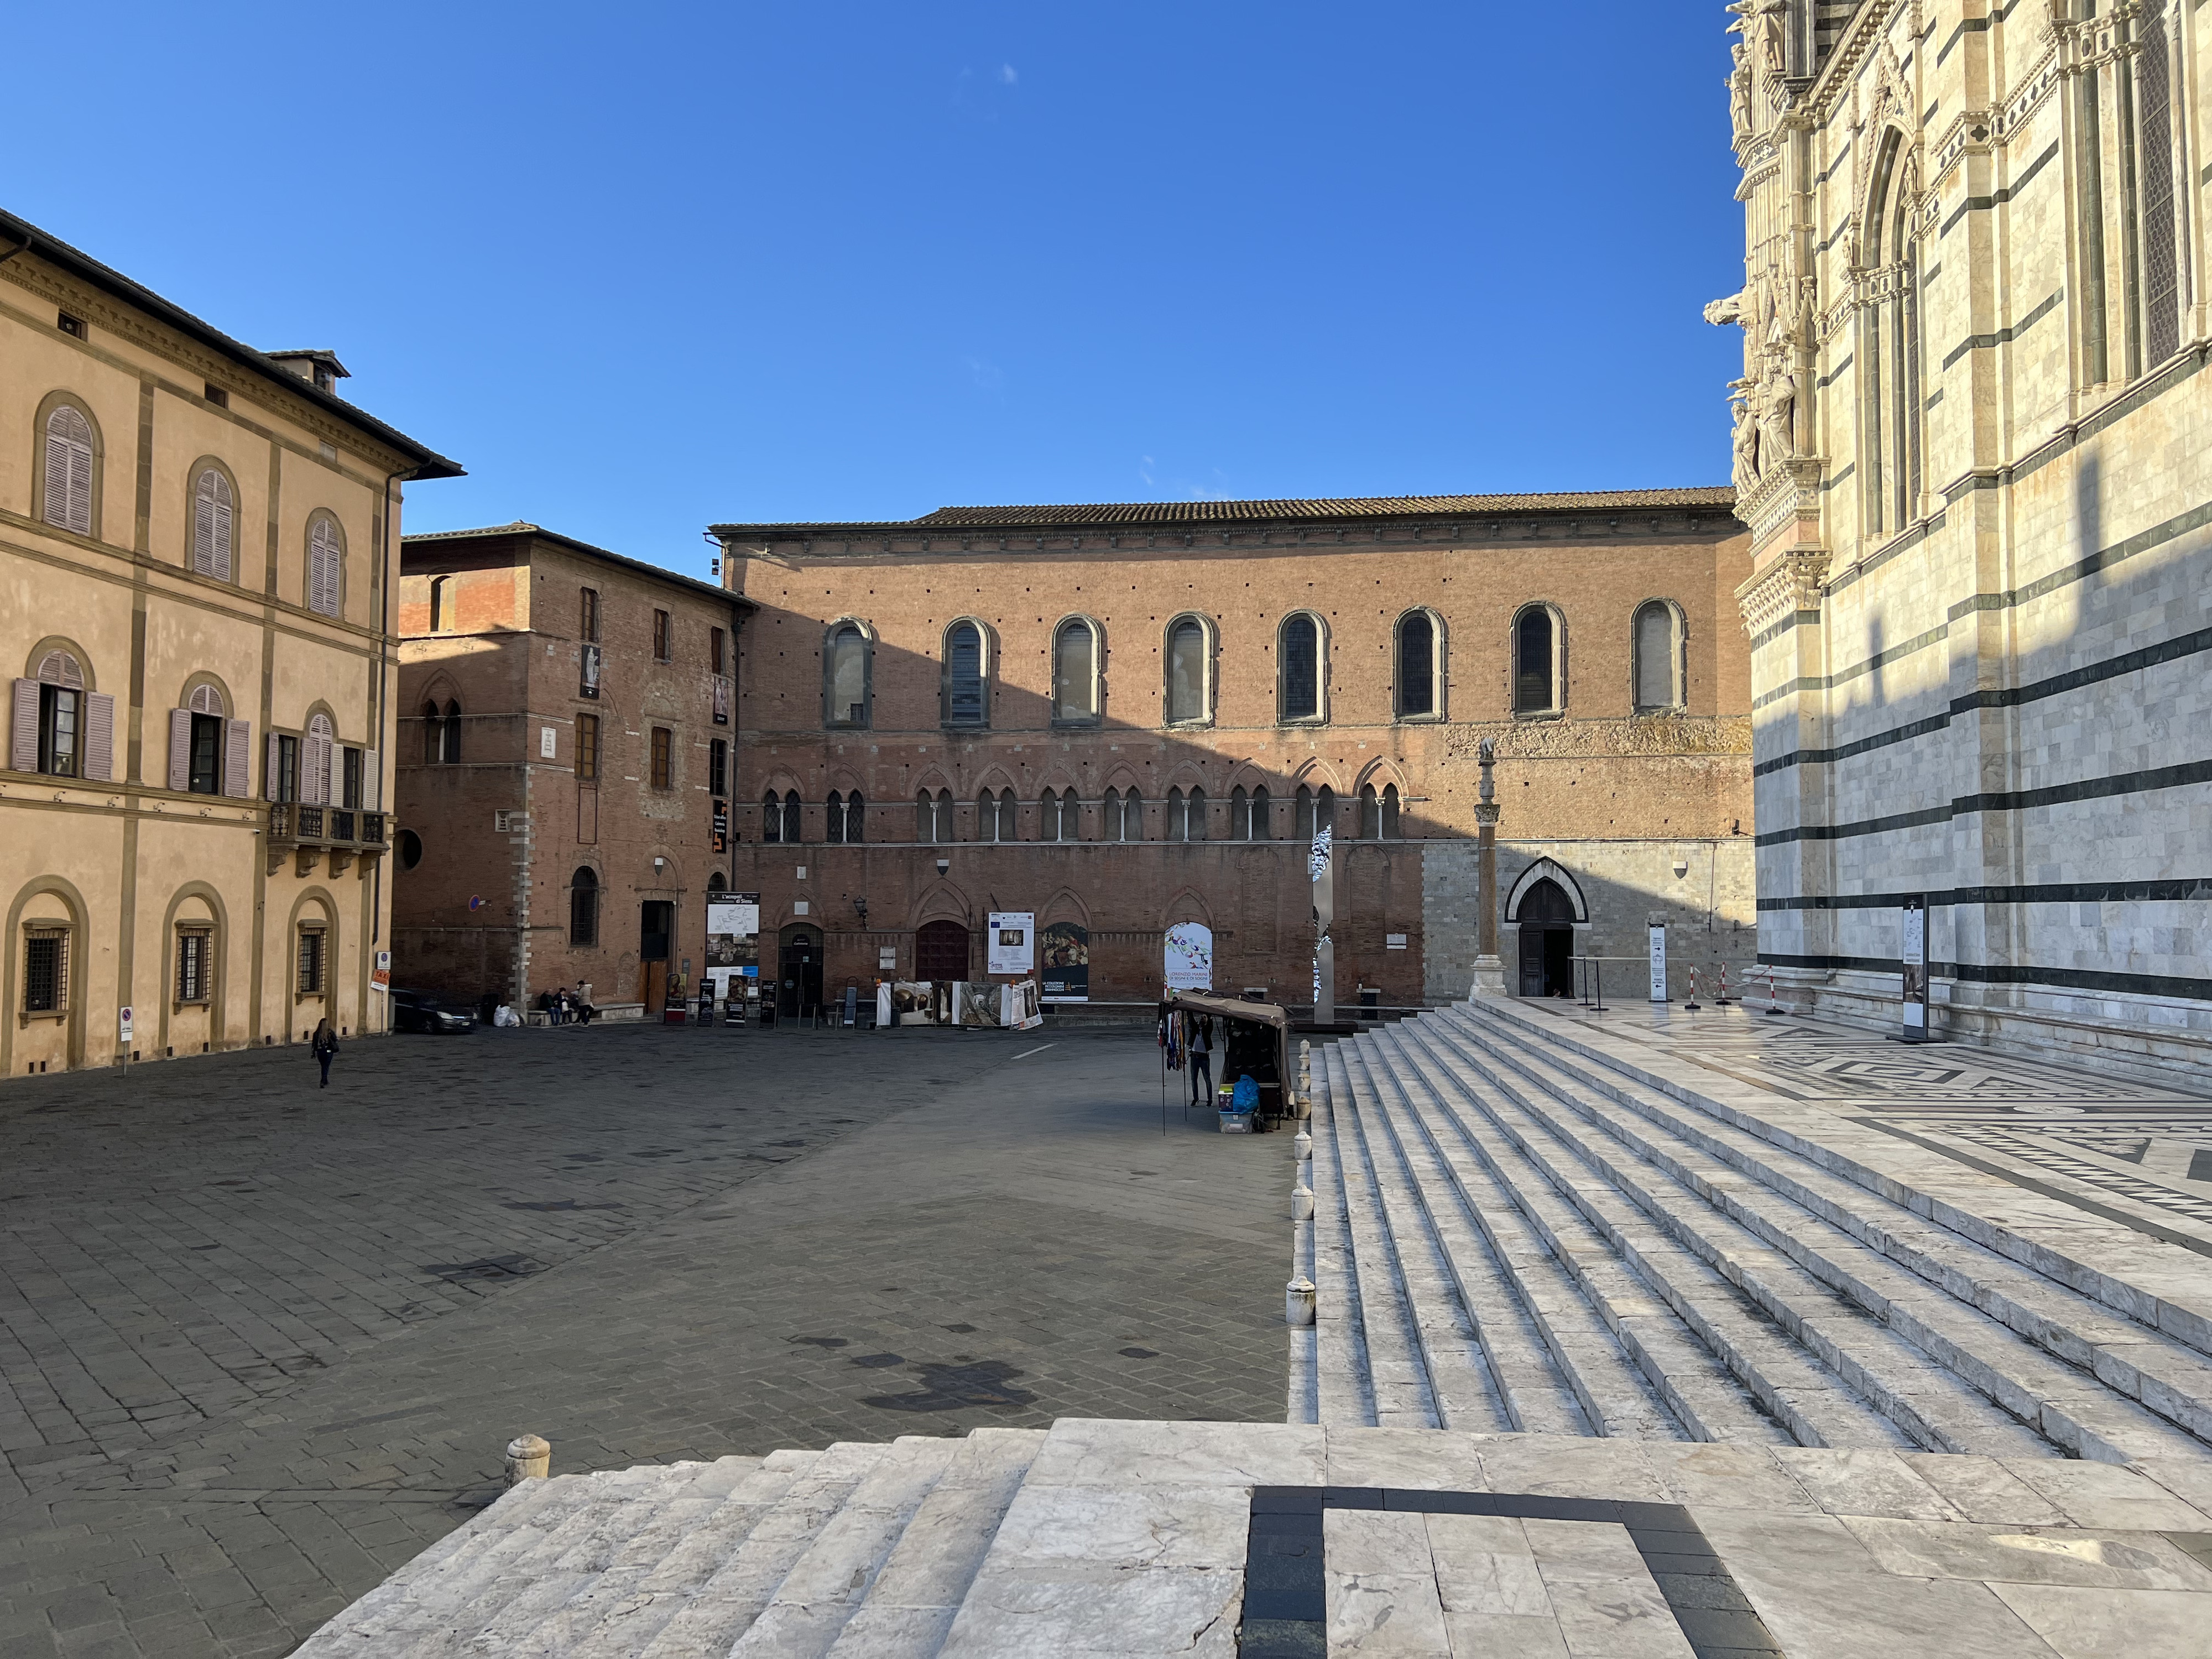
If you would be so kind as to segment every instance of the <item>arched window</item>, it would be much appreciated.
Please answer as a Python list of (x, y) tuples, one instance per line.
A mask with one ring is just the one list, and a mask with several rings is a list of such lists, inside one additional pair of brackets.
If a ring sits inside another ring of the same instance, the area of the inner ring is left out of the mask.
[(1323, 720), (1323, 691), (1326, 681), (1326, 634), (1321, 619), (1311, 612), (1296, 612), (1285, 618), (1279, 628), (1278, 652), (1279, 718), (1287, 722)]
[(861, 793), (856, 790), (848, 794), (845, 803), (844, 820), (845, 825), (845, 840), (848, 844), (861, 844), (865, 838), (865, 802)]
[(448, 764), (459, 764), (462, 758), (462, 711), (457, 699), (449, 699), (446, 708), (443, 726), (443, 763)]
[(1358, 838), (1364, 840), (1380, 839), (1381, 834), (1380, 799), (1372, 783), (1362, 786), (1358, 800)]
[(1063, 622), (1055, 631), (1054, 647), (1054, 720), (1060, 724), (1096, 724), (1100, 717), (1099, 674), (1103, 649), (1103, 635), (1097, 625), (1086, 618), (1074, 617)]
[(1400, 818), (1401, 797), (1397, 787), (1394, 783), (1384, 786), (1381, 803), (1380, 836), (1383, 839), (1397, 839), (1401, 836)]
[(1269, 793), (1264, 785), (1255, 785), (1250, 792), (1248, 803), (1249, 816), (1244, 818), (1243, 839), (1255, 842), (1272, 840), (1271, 801)]
[(1041, 799), (1042, 839), (1052, 842), (1073, 842), (1079, 839), (1079, 804), (1076, 791), (1072, 787), (1064, 791), (1045, 790)]
[(1917, 182), (1902, 134), (1892, 129), (1879, 149), (1869, 204), (1866, 264), (1878, 275), (1873, 289), (1885, 295), (1861, 313), (1864, 436), (1863, 472), (1868, 529), (1879, 535), (1902, 530), (1918, 518), (1922, 477), (1922, 374), (1918, 286), (1920, 261), (1917, 233), (1912, 222)]
[(981, 792), (978, 800), (977, 832), (979, 840), (988, 842), (1010, 842), (1018, 838), (1016, 797), (1011, 788), (996, 792), (986, 788)]
[(221, 471), (210, 465), (200, 471), (194, 483), (191, 539), (191, 567), (195, 573), (227, 582), (232, 579), (234, 533), (235, 501), (230, 481)]
[(842, 844), (844, 839), (844, 800), (841, 792), (833, 790), (827, 795), (825, 805), (825, 830), (827, 841), (832, 844)]
[(595, 873), (587, 867), (579, 867), (572, 877), (570, 896), (570, 943), (572, 946), (592, 946), (598, 944), (599, 884)]
[(767, 843), (781, 843), (784, 839), (782, 832), (783, 817), (781, 796), (780, 793), (772, 789), (764, 793), (762, 805), (762, 840)]
[(318, 517), (310, 529), (307, 550), (307, 603), (309, 609), (328, 617), (339, 617), (342, 610), (342, 550), (337, 526), (327, 517)]
[(1535, 605), (1524, 608), (1513, 624), (1514, 665), (1514, 712), (1517, 714), (1540, 714), (1558, 712), (1563, 706), (1564, 631), (1549, 605)]
[(1144, 839), (1141, 795), (1135, 787), (1123, 791), (1108, 788), (1104, 799), (1104, 839), (1117, 842), (1139, 842)]
[(433, 700), (425, 702), (422, 711), (424, 741), (423, 758), (426, 764), (440, 764), (444, 759), (442, 715), (438, 703)]
[(41, 655), (33, 678), (15, 682), (11, 767), (15, 770), (106, 781), (112, 778), (113, 697), (88, 690), (81, 661), (70, 652), (56, 647)]
[(46, 523), (85, 537), (92, 534), (94, 432), (83, 412), (72, 406), (64, 404), (52, 409), (46, 423), (43, 488), (40, 517)]
[(931, 792), (924, 789), (918, 792), (916, 799), (916, 841), (927, 844), (949, 843), (954, 839), (951, 801), (949, 791)]
[(828, 795), (825, 805), (826, 836), (829, 842), (835, 844), (860, 844), (864, 839), (864, 797), (857, 789), (847, 795), (833, 790)]
[(1634, 698), (1638, 713), (1679, 708), (1686, 702), (1683, 629), (1679, 611), (1668, 602), (1656, 599), (1645, 602), (1636, 610), (1632, 623)]
[(825, 724), (835, 727), (865, 728), (870, 722), (871, 663), (868, 636), (856, 623), (846, 622), (836, 625), (830, 632), (824, 652)]
[(718, 871), (710, 872), (707, 884), (707, 890), (710, 897), (720, 895), (726, 890), (726, 883), (721, 872)]
[(1166, 634), (1165, 705), (1167, 724), (1202, 724), (1212, 718), (1211, 629), (1204, 618), (1187, 615), (1172, 620)]
[(1187, 794), (1179, 788), (1170, 788), (1167, 799), (1166, 839), (1171, 842), (1202, 842), (1207, 839), (1206, 816), (1206, 798), (1201, 788), (1194, 787)]
[(802, 805), (799, 792), (794, 790), (785, 793), (781, 811), (781, 841), (787, 844), (799, 844), (802, 839)]
[(1327, 785), (1322, 785), (1316, 792), (1302, 783), (1295, 797), (1296, 834), (1298, 839), (1310, 842), (1322, 829), (1334, 830), (1335, 800), (1332, 788)]
[(1400, 720), (1433, 718), (1441, 714), (1440, 695), (1443, 633), (1439, 620), (1431, 611), (1416, 610), (1402, 615), (1397, 623), (1395, 699), (1395, 714)]
[(965, 619), (955, 623), (946, 632), (945, 650), (943, 722), (946, 726), (979, 728), (989, 724), (985, 637), (979, 623)]
[(319, 712), (309, 719), (303, 748), (300, 799), (307, 805), (331, 805), (333, 801), (332, 791), (334, 733), (329, 717)]

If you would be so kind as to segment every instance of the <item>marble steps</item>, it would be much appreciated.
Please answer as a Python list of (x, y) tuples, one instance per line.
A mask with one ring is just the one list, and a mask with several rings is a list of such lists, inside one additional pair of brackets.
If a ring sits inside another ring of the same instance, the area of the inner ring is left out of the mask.
[(1312, 1074), (1316, 1110), (1309, 1127), (1313, 1143), (1310, 1182), (1315, 1195), (1316, 1211), (1310, 1228), (1293, 1231), (1310, 1233), (1309, 1276), (1317, 1287), (1315, 1342), (1314, 1422), (1371, 1426), (1376, 1421), (1347, 1211), (1343, 1196), (1342, 1162), (1334, 1123), (1334, 1103), (1349, 1094), (1334, 1085), (1325, 1049), (1316, 1055)]
[[(1470, 1144), (1481, 1146), (1510, 1176), (1517, 1201), (1530, 1208), (1570, 1206), (1653, 1297), (1673, 1313), (1710, 1354), (1802, 1445), (1889, 1449), (1917, 1446), (1888, 1416), (1705, 1261), (1655, 1228), (1610, 1181), (1575, 1164), (1569, 1151), (1551, 1141), (1542, 1124), (1487, 1078), (1454, 1070), (1431, 1047), (1440, 1073), (1459, 1085), (1445, 1114)], [(1425, 1032), (1412, 1036), (1426, 1047)]]
[(1509, 1426), (1454, 1263), (1468, 1242), (1453, 1227), (1458, 1218), (1431, 1212), (1423, 1201), (1418, 1182), (1404, 1166), (1405, 1153), (1377, 1097), (1390, 1080), (1368, 1072), (1365, 1052), (1356, 1045), (1340, 1051), (1347, 1091), (1346, 1114), (1362, 1145), (1389, 1241), (1389, 1263), (1407, 1310), (1415, 1350), (1412, 1357), (1426, 1382), (1431, 1418), (1424, 1426), (1494, 1431)]
[(1437, 1427), (1436, 1405), (1418, 1353), (1419, 1336), (1406, 1283), (1378, 1193), (1372, 1157), (1353, 1098), (1341, 1044), (1332, 1044), (1322, 1058), (1334, 1103), (1330, 1120), (1341, 1176), (1340, 1191), (1351, 1245), (1345, 1264), (1364, 1350), (1364, 1373), (1372, 1400), (1370, 1422), (1382, 1427)]
[[(1905, 1445), (1917, 1449), (2022, 1455), (2050, 1451), (2047, 1443), (1923, 1352), (1745, 1226), (1677, 1186), (1671, 1174), (1597, 1137), (1528, 1071), (1504, 1065), (1493, 1051), (1463, 1043), (1450, 1021), (1441, 1021), (1419, 1035), (1447, 1067), (1457, 1067), (1485, 1112), (1604, 1231), (1610, 1240), (1807, 1445)], [(1787, 1411), (1766, 1389), (1778, 1386), (1790, 1397)], [(1883, 1419), (1869, 1438), (1864, 1412)], [(1753, 1314), (1750, 1346), (1746, 1345), (1745, 1314)]]
[[(1473, 1312), (1504, 1429), (1589, 1435), (1607, 1419), (1575, 1358), (1578, 1338), (1597, 1323), (1545, 1238), (1526, 1227), (1502, 1184), (1479, 1182), (1473, 1191), (1423, 1126), (1409, 1097), (1421, 1084), (1391, 1067), (1367, 1066), (1364, 1051), (1354, 1046), (1382, 1126), (1398, 1155), (1397, 1178), (1405, 1180), (1449, 1256), (1464, 1305)], [(1457, 1420), (1445, 1426), (1470, 1429), (1493, 1425)]]
[(1868, 1313), (1899, 1331), (1978, 1392), (2070, 1454), (2110, 1462), (2171, 1453), (2200, 1454), (2212, 1437), (2212, 1368), (2194, 1347), (2174, 1335), (2113, 1312), (2105, 1301), (2039, 1273), (2010, 1255), (1916, 1212), (1909, 1194), (1901, 1200), (1838, 1174), (1824, 1163), (1628, 1079), (1571, 1046), (1482, 1010), (1461, 1009), (1445, 1018), (1502, 1066), (1519, 1070), (1587, 1124), (1668, 1175), (1705, 1205), (1726, 1214)]
[(1518, 1149), (1480, 1115), (1455, 1112), (1445, 1102), (1463, 1085), (1443, 1072), (1423, 1045), (1400, 1040), (1389, 1048), (1423, 1105), (1413, 1118), (1500, 1256), (1515, 1268), (1516, 1288), (1538, 1318), (1547, 1347), (1583, 1403), (1587, 1417), (1611, 1436), (1789, 1443), (1792, 1436), (1666, 1303), (1638, 1277), (1583, 1213), (1537, 1176)]

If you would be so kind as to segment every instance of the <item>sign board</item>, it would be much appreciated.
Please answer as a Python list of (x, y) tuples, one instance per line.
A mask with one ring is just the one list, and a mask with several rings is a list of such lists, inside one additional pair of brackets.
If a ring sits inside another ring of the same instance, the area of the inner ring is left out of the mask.
[(990, 975), (1025, 975), (1035, 968), (1034, 912), (988, 912), (989, 933), (987, 970)]
[(730, 828), (728, 804), (721, 799), (713, 802), (710, 842), (712, 851), (719, 854), (726, 851)]
[(370, 983), (372, 990), (386, 992), (390, 989), (391, 972), (391, 952), (387, 950), (380, 950), (375, 953)]
[(548, 726), (541, 728), (540, 752), (543, 758), (553, 759), (557, 757), (557, 738), (556, 727)]
[(135, 1025), (133, 1008), (130, 1006), (124, 1006), (119, 1008), (118, 1024), (118, 1039), (126, 1045), (133, 1040)]
[(1387, 933), (1385, 941), (1386, 950), (1405, 950), (1408, 948), (1408, 936), (1405, 933)]
[[(896, 946), (879, 946), (878, 951), (878, 971), (888, 975), (896, 973)], [(888, 1010), (886, 1006), (884, 1024), (888, 1024)]]
[(1654, 924), (1649, 927), (1650, 1000), (1655, 1003), (1668, 1002), (1667, 948), (1666, 930), (1663, 924)]
[(1000, 1018), (1001, 1027), (1012, 1030), (1031, 1030), (1041, 1026), (1042, 1020), (1038, 982), (1031, 978), (1000, 987), (1002, 999)]
[(726, 980), (731, 977), (757, 978), (760, 908), (758, 893), (727, 893), (710, 897), (708, 902), (706, 960), (710, 972), (723, 970), (718, 976), (726, 982), (721, 994), (727, 996)]
[(1167, 929), (1164, 943), (1164, 980), (1168, 990), (1211, 991), (1213, 955), (1212, 930), (1202, 923), (1183, 921)]
[(1902, 1037), (1907, 1042), (1926, 1042), (1929, 1033), (1928, 1009), (1929, 997), (1925, 898), (1918, 895), (1907, 899), (1900, 910), (1900, 943), (1902, 1018)]
[(1078, 922), (1060, 921), (1046, 925), (1040, 937), (1042, 955), (1041, 994), (1044, 1002), (1088, 1002), (1089, 938), (1087, 927)]

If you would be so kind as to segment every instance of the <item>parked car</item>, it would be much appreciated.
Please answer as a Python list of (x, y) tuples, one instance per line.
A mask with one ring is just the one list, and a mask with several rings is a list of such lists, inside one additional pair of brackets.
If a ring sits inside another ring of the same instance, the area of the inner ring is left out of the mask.
[(392, 1029), (396, 1031), (450, 1032), (474, 1030), (477, 1024), (475, 1014), (468, 1008), (452, 1006), (430, 992), (394, 989), (391, 994)]

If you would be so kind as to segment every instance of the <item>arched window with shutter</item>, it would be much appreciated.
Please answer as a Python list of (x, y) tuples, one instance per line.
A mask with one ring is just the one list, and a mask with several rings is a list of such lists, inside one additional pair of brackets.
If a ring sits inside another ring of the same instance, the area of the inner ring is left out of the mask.
[(1101, 718), (1100, 673), (1103, 653), (1103, 629), (1088, 617), (1075, 617), (1063, 620), (1055, 629), (1054, 640), (1054, 721), (1062, 725), (1094, 725)]
[(14, 770), (106, 781), (112, 777), (113, 698), (89, 689), (81, 659), (72, 651), (56, 647), (39, 652), (32, 676), (15, 682), (9, 765)]
[(310, 610), (335, 618), (342, 614), (343, 547), (338, 526), (328, 515), (317, 515), (309, 530), (307, 562), (307, 604)]
[(41, 479), (43, 497), (39, 514), (44, 522), (82, 536), (92, 536), (95, 446), (94, 428), (84, 413), (72, 404), (60, 404), (52, 408), (46, 417), (44, 436)]
[(981, 624), (965, 617), (954, 623), (945, 632), (944, 658), (943, 724), (951, 727), (979, 728), (988, 726), (989, 711), (988, 644)]
[(191, 569), (197, 574), (226, 582), (233, 579), (236, 501), (231, 482), (220, 469), (210, 465), (199, 469), (193, 485), (191, 532)]
[(1287, 723), (1325, 720), (1324, 693), (1327, 676), (1327, 637), (1324, 622), (1313, 612), (1300, 611), (1285, 618), (1279, 627), (1278, 645), (1279, 718)]
[(1439, 718), (1443, 713), (1441, 689), (1443, 684), (1443, 630), (1441, 620), (1433, 611), (1419, 608), (1400, 617), (1396, 628), (1396, 670), (1394, 712), (1400, 720), (1424, 720)]
[(1635, 708), (1639, 714), (1679, 709), (1685, 702), (1684, 631), (1679, 610), (1669, 602), (1654, 599), (1639, 605), (1632, 622)]
[(864, 729), (871, 723), (871, 654), (869, 636), (857, 623), (848, 621), (832, 626), (826, 639), (823, 661), (826, 725), (836, 728)]
[(1540, 715), (1558, 713), (1564, 708), (1565, 630), (1557, 612), (1549, 605), (1537, 604), (1526, 606), (1514, 620), (1512, 636), (1514, 655), (1513, 711), (1516, 715)]
[(1171, 619), (1165, 634), (1165, 719), (1169, 725), (1205, 724), (1212, 718), (1212, 633), (1209, 620), (1196, 615), (1186, 615)]
[(319, 712), (309, 718), (302, 759), (301, 802), (310, 805), (330, 805), (333, 803), (332, 783), (334, 739), (333, 726), (327, 716)]

